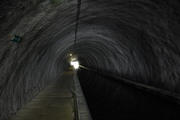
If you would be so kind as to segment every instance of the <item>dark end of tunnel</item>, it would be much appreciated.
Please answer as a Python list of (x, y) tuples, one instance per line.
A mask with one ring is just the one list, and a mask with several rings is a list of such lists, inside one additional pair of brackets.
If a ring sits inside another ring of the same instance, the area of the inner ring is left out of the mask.
[(78, 76), (85, 96), (87, 101), (88, 106), (90, 110), (93, 120), (128, 120), (132, 119), (139, 120), (146, 120), (161, 119), (168, 120), (173, 119), (175, 120), (180, 119), (180, 105), (175, 102), (161, 97), (150, 92), (147, 92), (119, 82), (117, 82), (117, 79), (108, 76), (108, 73), (107, 75), (103, 75), (93, 71), (82, 68), (78, 70)]

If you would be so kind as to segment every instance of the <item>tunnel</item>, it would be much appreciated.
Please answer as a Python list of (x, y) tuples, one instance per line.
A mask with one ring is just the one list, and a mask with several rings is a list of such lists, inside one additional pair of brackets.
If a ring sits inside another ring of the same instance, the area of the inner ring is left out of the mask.
[[(180, 34), (180, 2), (176, 0), (83, 0), (0, 0), (0, 9), (0, 120), (7, 120), (29, 102), (41, 91), (45, 88), (60, 74), (68, 70), (69, 64), (69, 55), (72, 54), (76, 56), (81, 66), (77, 71), (77, 75), (84, 93), (93, 120), (150, 120), (155, 119), (172, 120), (176, 120), (180, 119)], [(20, 42), (15, 41), (15, 37), (21, 38)]]

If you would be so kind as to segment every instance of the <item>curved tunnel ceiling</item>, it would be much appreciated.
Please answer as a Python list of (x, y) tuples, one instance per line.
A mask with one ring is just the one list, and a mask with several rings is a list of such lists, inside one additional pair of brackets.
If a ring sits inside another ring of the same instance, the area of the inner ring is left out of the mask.
[[(58, 75), (68, 67), (68, 57), (70, 53), (75, 53), (78, 57), (80, 64), (117, 74), (122, 77), (127, 79), (178, 93), (180, 92), (180, 78), (180, 40), (179, 42), (180, 35), (179, 31), (180, 19), (179, 9), (180, 4), (178, 1), (162, 0), (147, 0), (143, 1), (139, 0), (82, 0), (77, 37), (76, 47), (75, 52), (73, 49), (75, 24), (77, 4), (77, 0), (66, 0), (62, 1), (58, 0), (46, 0), (48, 1), (37, 0), (24, 2), (20, 0), (15, 1), (17, 2), (7, 2), (3, 1), (1, 4), (3, 12), (0, 18), (1, 22), (0, 30), (2, 34), (0, 48), (1, 63), (0, 64), (1, 77), (0, 88), (1, 106), (7, 106), (0, 109), (2, 118), (6, 118), (10, 115), (14, 113), (19, 109)], [(15, 34), (23, 37), (23, 41), (19, 44), (10, 41), (13, 35)], [(86, 77), (86, 81), (90, 80), (91, 77)], [(13, 8), (6, 10), (7, 6)], [(113, 85), (108, 87), (111, 89)], [(103, 80), (101, 85), (104, 85)]]

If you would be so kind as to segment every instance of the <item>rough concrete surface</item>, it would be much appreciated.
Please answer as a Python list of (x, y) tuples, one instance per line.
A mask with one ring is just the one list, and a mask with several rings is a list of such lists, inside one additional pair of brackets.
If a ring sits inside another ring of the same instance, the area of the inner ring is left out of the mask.
[[(79, 22), (76, 46), (76, 53), (81, 65), (89, 66), (114, 73), (124, 78), (134, 81), (171, 91), (180, 94), (180, 46), (180, 4), (178, 0), (91, 0), (82, 0), (80, 17)], [(77, 4), (77, 0), (29, 0), (25, 1), (21, 0), (2, 0), (0, 3), (0, 86), (0, 119), (5, 120), (17, 112), (22, 106), (28, 102), (40, 91), (44, 88), (58, 75), (68, 66), (68, 58), (69, 54), (74, 52), (73, 48), (75, 24)], [(99, 88), (106, 83), (107, 90), (115, 96), (123, 97), (126, 91), (122, 94), (111, 88), (116, 88), (102, 80), (91, 85)], [(24, 37), (21, 43), (17, 43), (10, 41), (14, 34)], [(90, 86), (91, 81), (96, 79), (96, 77), (89, 79), (92, 77), (85, 77), (87, 86)], [(110, 103), (117, 98), (112, 99), (107, 95), (104, 99), (107, 103), (109, 97)], [(128, 112), (123, 112), (122, 118), (128, 116)], [(123, 109), (118, 109), (116, 115), (122, 113)], [(129, 103), (128, 99), (127, 101), (118, 101), (122, 103)], [(132, 100), (136, 101), (136, 97), (132, 97)], [(86, 86), (84, 83), (82, 86)], [(129, 111), (127, 109), (123, 111)], [(94, 87), (89, 88), (94, 89)]]

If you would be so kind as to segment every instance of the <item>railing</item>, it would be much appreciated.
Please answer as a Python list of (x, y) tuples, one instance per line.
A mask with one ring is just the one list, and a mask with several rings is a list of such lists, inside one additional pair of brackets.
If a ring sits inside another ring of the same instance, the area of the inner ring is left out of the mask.
[[(84, 114), (86, 119), (84, 120), (93, 120), (92, 119), (92, 118), (87, 105), (85, 98), (80, 85), (77, 75), (75, 69), (74, 71), (73, 79), (74, 83), (73, 93), (74, 103), (74, 120), (83, 120), (85, 119), (81, 119), (85, 117), (82, 117)], [(83, 108), (82, 107), (87, 109), (82, 109), (85, 111), (80, 111), (80, 108)], [(86, 104), (80, 104), (79, 101), (83, 102), (82, 101)]]
[(72, 93), (74, 100), (74, 120), (79, 120), (79, 114), (78, 116), (79, 111), (78, 111), (77, 98), (75, 85), (74, 73), (73, 75), (73, 89)]
[(73, 92), (74, 104), (74, 120), (81, 120), (79, 118), (79, 114), (77, 102), (77, 97), (75, 89)]

